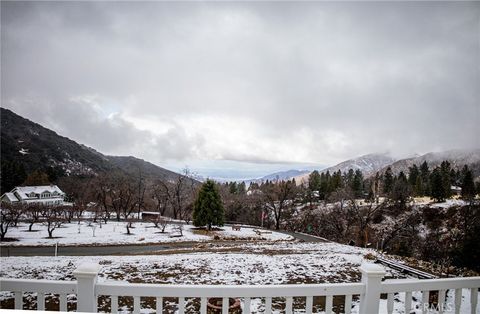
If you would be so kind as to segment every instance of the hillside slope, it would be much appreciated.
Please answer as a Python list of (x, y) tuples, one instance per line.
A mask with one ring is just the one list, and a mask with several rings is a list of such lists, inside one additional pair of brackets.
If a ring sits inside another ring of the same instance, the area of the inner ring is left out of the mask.
[[(325, 173), (328, 171), (331, 173), (337, 172), (339, 170), (343, 173), (347, 172), (351, 169), (356, 170), (361, 170), (366, 177), (376, 172), (395, 161), (396, 160), (386, 154), (368, 154), (362, 156), (344, 161), (338, 164), (331, 167), (326, 168), (320, 171), (321, 172)], [(297, 183), (307, 182), (310, 172), (305, 174), (295, 177)]]
[(416, 157), (399, 160), (391, 164), (384, 167), (380, 172), (384, 172), (389, 165), (395, 174), (401, 171), (408, 173), (408, 168), (415, 164), (418, 166), (426, 160), (430, 169), (440, 165), (442, 161), (447, 160), (449, 161), (454, 169), (459, 169), (466, 165), (468, 165), (472, 170), (475, 176), (480, 176), (480, 149), (472, 149), (470, 150), (451, 150), (439, 152), (432, 152)]
[(174, 179), (178, 174), (145, 161), (134, 157), (107, 156), (93, 149), (62, 136), (53, 131), (22, 117), (7, 109), (0, 108), (1, 133), (2, 192), (11, 189), (9, 172), (4, 170), (9, 164), (24, 168), (26, 175), (36, 170), (48, 171), (53, 170), (58, 176), (87, 177), (119, 170), (129, 175), (136, 175), (140, 171), (147, 177), (151, 179)]

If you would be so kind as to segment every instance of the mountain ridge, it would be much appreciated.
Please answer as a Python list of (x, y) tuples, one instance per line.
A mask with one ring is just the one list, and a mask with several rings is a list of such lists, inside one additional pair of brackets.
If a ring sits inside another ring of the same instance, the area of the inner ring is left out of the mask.
[(179, 174), (132, 156), (111, 156), (103, 154), (95, 149), (76, 142), (17, 114), (10, 110), (0, 107), (1, 134), (2, 192), (9, 189), (4, 183), (8, 182), (3, 167), (9, 164), (23, 167), (27, 175), (36, 170), (44, 171), (49, 170), (55, 171), (59, 177), (89, 177), (114, 171), (121, 171), (128, 175), (134, 175), (140, 170), (147, 179), (164, 179), (168, 180), (176, 178)]

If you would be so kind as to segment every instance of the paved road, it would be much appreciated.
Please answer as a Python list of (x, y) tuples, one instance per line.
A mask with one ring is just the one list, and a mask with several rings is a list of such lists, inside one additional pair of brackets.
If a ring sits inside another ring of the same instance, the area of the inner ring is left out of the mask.
[[(78, 256), (101, 255), (122, 255), (148, 253), (150, 252), (175, 249), (191, 248), (200, 243), (197, 242), (182, 242), (178, 243), (168, 243), (162, 244), (140, 245), (94, 246), (59, 246), (58, 248), (57, 255), (66, 256)], [(30, 246), (19, 246), (15, 247), (1, 247), (1, 256), (55, 256), (55, 247), (53, 246), (46, 247), (44, 246), (40, 247)]]
[[(78, 256), (101, 255), (123, 255), (149, 253), (159, 251), (194, 248), (200, 242), (180, 242), (176, 243), (168, 243), (144, 245), (123, 245), (101, 246), (58, 246), (57, 256)], [(6, 247), (2, 246), (0, 249), (0, 256), (55, 256), (55, 246), (44, 246), (40, 247), (36, 246), (28, 246)], [(284, 231), (276, 231), (281, 233), (293, 236), (298, 239), (307, 242), (328, 242), (327, 240), (319, 237), (312, 236), (307, 234)], [(228, 241), (215, 241), (216, 244), (224, 244), (239, 243), (242, 241), (236, 241), (232, 242)]]
[(275, 231), (277, 232), (293, 236), (294, 237), (297, 239), (307, 242), (332, 242), (328, 240), (327, 239), (311, 235), (303, 233), (291, 232), (287, 231), (283, 231), (279, 230), (280, 231)]

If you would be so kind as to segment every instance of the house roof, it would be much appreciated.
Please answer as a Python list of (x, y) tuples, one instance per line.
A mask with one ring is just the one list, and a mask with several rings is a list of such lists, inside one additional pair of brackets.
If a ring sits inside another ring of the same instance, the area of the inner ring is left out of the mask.
[(52, 193), (57, 192), (60, 196), (64, 196), (65, 194), (58, 186), (54, 185), (48, 185), (46, 186), (20, 186), (15, 188), (12, 192), (17, 192), (20, 197), (24, 200), (31, 198), (27, 195), (31, 193), (33, 193), (32, 192), (36, 194), (48, 193)]
[(12, 193), (10, 192), (8, 192), (3, 194), (2, 199), (5, 197), (6, 198), (11, 202), (15, 202), (18, 201), (17, 197)]

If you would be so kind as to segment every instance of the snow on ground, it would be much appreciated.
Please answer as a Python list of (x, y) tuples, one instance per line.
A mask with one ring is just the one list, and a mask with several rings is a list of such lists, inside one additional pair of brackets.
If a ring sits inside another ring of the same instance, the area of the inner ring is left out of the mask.
[(33, 228), (36, 232), (28, 232), (28, 225), (20, 223), (17, 228), (10, 227), (7, 234), (7, 238), (15, 238), (19, 241), (7, 242), (2, 242), (2, 246), (42, 246), (55, 245), (58, 241), (58, 245), (93, 245), (126, 244), (162, 243), (173, 242), (184, 242), (191, 241), (200, 242), (211, 241), (216, 234), (219, 238), (230, 238), (254, 240), (279, 241), (285, 241), (294, 240), (291, 236), (275, 232), (258, 234), (251, 228), (242, 228), (238, 231), (234, 231), (231, 227), (225, 226), (222, 231), (211, 232), (206, 235), (204, 231), (198, 230), (194, 230), (191, 225), (184, 225), (183, 236), (177, 237), (179, 233), (176, 229), (178, 225), (172, 224), (168, 225), (164, 233), (160, 233), (160, 229), (154, 227), (152, 223), (136, 222), (131, 230), (131, 235), (127, 235), (126, 222), (113, 222), (111, 221), (106, 224), (91, 224), (90, 226), (85, 222), (78, 224), (77, 222), (64, 224), (62, 227), (54, 230), (53, 235), (54, 239), (49, 239), (46, 227), (40, 224), (36, 224)]
[[(241, 285), (317, 283), (360, 282), (360, 273), (358, 268), (365, 259), (365, 254), (374, 252), (370, 250), (332, 243), (314, 243), (281, 242), (277, 243), (234, 244), (239, 251), (216, 253), (201, 253), (136, 256), (48, 257), (0, 257), (0, 277), (61, 280), (74, 280), (73, 272), (78, 265), (85, 261), (98, 263), (102, 266), (99, 276), (99, 282), (114, 281), (124, 281), (134, 283), (190, 284), (230, 284)], [(395, 295), (394, 313), (403, 313), (404, 294)], [(264, 307), (261, 299), (252, 298), (252, 309), (254, 313), (263, 313)], [(143, 313), (154, 313), (155, 304), (147, 299), (142, 299)], [(469, 313), (469, 292), (464, 290), (461, 313)], [(413, 313), (421, 313), (420, 294), (414, 292)], [(176, 300), (165, 300), (165, 307), (168, 313), (176, 313)], [(280, 313), (284, 305), (284, 299), (273, 300), (274, 313)], [(387, 268), (387, 278), (403, 278), (403, 274)], [(198, 302), (190, 299), (187, 304), (188, 313), (194, 313)], [(12, 300), (13, 294), (6, 292), (1, 292), (0, 299), (3, 303)], [(98, 304), (105, 311), (109, 311), (109, 300), (101, 297)], [(122, 312), (129, 312), (131, 305), (127, 299), (120, 301)], [(300, 309), (305, 303), (300, 299), (295, 301), (296, 313), (304, 313)], [(324, 301), (320, 298), (314, 304), (318, 310), (323, 310)], [(381, 313), (386, 313), (386, 299), (380, 302)], [(448, 291), (447, 302), (453, 303), (453, 291)], [(358, 300), (355, 300), (352, 312), (358, 314)], [(34, 296), (27, 296), (26, 300), (31, 302), (34, 309), (35, 300)], [(74, 296), (69, 304), (74, 307)], [(480, 313), (480, 304), (477, 312)], [(226, 248), (231, 247), (225, 243)]]
[(441, 208), (448, 208), (456, 206), (463, 206), (467, 205), (467, 202), (461, 199), (457, 196), (453, 196), (453, 197), (446, 200), (442, 202), (435, 202), (433, 198), (429, 197), (415, 197), (413, 200), (412, 204), (419, 206), (429, 205), (430, 207)]
[(458, 199), (447, 199), (446, 201), (438, 203), (434, 203), (430, 204), (431, 207), (442, 208), (448, 208), (456, 206), (464, 206), (468, 204), (464, 200)]
[(129, 282), (134, 282), (184, 284), (266, 284), (344, 282), (359, 281), (360, 275), (358, 268), (364, 260), (364, 254), (371, 251), (365, 249), (330, 243), (289, 243), (284, 242), (267, 244), (240, 244), (236, 246), (240, 251), (216, 253), (189, 253), (161, 255), (123, 256), (101, 256), (77, 257), (73, 256), (51, 257), (1, 257), (0, 276), (14, 278), (30, 278), (60, 280), (73, 280), (72, 272), (80, 264), (85, 261), (99, 262), (102, 266), (99, 280), (125, 280)]

